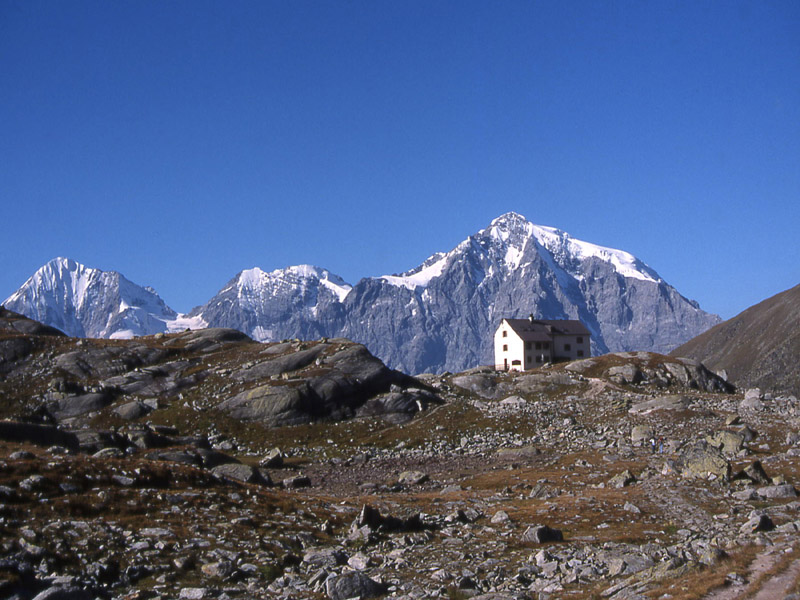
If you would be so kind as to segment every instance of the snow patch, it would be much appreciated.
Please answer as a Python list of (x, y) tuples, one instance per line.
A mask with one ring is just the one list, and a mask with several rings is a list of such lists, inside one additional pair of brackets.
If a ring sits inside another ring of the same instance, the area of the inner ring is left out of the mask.
[(415, 271), (412, 271), (407, 274), (397, 276), (393, 275), (386, 275), (379, 278), (394, 286), (408, 288), (406, 289), (413, 290), (419, 287), (427, 287), (432, 280), (441, 276), (448, 261), (449, 255), (444, 255), (437, 260), (426, 266), (424, 266)]

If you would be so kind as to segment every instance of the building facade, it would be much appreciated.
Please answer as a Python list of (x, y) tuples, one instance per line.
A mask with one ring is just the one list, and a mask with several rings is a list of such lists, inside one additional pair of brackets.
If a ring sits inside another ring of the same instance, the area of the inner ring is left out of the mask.
[(496, 331), (494, 340), (495, 366), (496, 370), (526, 370), (538, 367), (548, 363), (581, 359), (590, 356), (590, 331), (578, 320), (536, 320), (532, 316), (527, 319), (503, 319)]

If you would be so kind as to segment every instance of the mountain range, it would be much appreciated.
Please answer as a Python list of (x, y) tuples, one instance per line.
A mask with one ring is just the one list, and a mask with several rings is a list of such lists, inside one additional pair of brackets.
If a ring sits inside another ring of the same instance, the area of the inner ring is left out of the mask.
[(552, 319), (580, 319), (591, 332), (593, 354), (615, 351), (644, 350), (666, 353), (720, 322), (719, 316), (707, 313), (664, 281), (654, 270), (629, 253), (578, 240), (561, 230), (536, 225), (514, 212), (502, 215), (448, 252), (437, 252), (416, 268), (398, 274), (364, 278), (352, 285), (325, 269), (305, 264), (267, 272), (257, 268), (240, 271), (212, 299), (185, 315), (176, 313), (152, 290), (132, 283), (119, 273), (88, 268), (70, 259), (58, 258), (48, 262), (3, 303), (6, 307), (75, 336), (115, 338), (210, 326), (235, 328), (260, 341), (300, 338), (345, 337), (364, 344), (390, 367), (410, 373), (456, 371), (492, 362), (492, 333), (502, 318), (534, 317)]

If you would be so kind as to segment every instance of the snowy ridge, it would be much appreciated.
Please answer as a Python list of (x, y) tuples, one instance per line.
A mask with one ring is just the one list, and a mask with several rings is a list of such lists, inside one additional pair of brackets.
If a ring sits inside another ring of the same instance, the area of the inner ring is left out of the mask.
[[(628, 252), (601, 246), (573, 238), (563, 231), (553, 227), (535, 225), (517, 213), (509, 212), (493, 220), (488, 228), (465, 240), (450, 252), (434, 254), (418, 267), (399, 275), (385, 275), (378, 278), (392, 285), (412, 290), (426, 287), (435, 279), (441, 276), (452, 258), (462, 255), (472, 247), (471, 240), (488, 241), (490, 246), (485, 243), (480, 244), (509, 271), (524, 267), (523, 260), (527, 248), (533, 242), (549, 253), (544, 259), (558, 270), (563, 271), (561, 279), (566, 274), (578, 280), (583, 278), (580, 268), (581, 261), (591, 258), (596, 258), (611, 265), (623, 277), (658, 283), (661, 279), (656, 272)], [(493, 275), (495, 267), (490, 267)]]
[(407, 288), (412, 290), (421, 287), (425, 287), (434, 279), (442, 275), (445, 268), (450, 257), (453, 253), (452, 252), (447, 254), (437, 253), (425, 261), (421, 266), (400, 275), (385, 275), (378, 278), (383, 280), (394, 286)]
[(168, 307), (152, 288), (136, 285), (117, 272), (94, 269), (70, 259), (60, 257), (50, 261), (38, 270), (14, 293), (3, 304), (10, 309), (58, 328), (72, 336), (102, 337), (116, 339), (124, 339), (136, 336), (206, 326), (199, 320), (186, 318)]
[(267, 272), (257, 267), (240, 272), (234, 283), (237, 289), (239, 298), (249, 301), (268, 295), (277, 296), (280, 292), (297, 288), (306, 289), (310, 286), (320, 285), (334, 294), (338, 301), (342, 302), (347, 295), (353, 289), (343, 279), (327, 270), (311, 265), (303, 264)]
[(486, 235), (507, 245), (505, 262), (512, 269), (519, 267), (519, 259), (530, 239), (535, 239), (537, 243), (551, 254), (557, 265), (578, 279), (582, 278), (579, 266), (581, 261), (591, 258), (596, 258), (611, 265), (620, 276), (657, 283), (663, 281), (655, 271), (631, 254), (621, 250), (605, 247), (573, 238), (568, 233), (553, 227), (535, 225), (517, 213), (509, 212), (493, 220), (489, 228), (478, 233)]

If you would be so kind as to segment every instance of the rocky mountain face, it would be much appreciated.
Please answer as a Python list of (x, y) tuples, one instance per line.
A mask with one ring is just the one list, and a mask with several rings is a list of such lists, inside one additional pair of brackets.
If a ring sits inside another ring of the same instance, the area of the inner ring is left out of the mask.
[(544, 597), (611, 598), (706, 597), (713, 588), (741, 590), (749, 597), (789, 598), (796, 589), (800, 437), (798, 399), (731, 393), (730, 386), (695, 361), (642, 352), (610, 354), (515, 374), (479, 368), (460, 373), (409, 378), (387, 368), (362, 346), (342, 339), (257, 343), (238, 331), (218, 328), (153, 335), (130, 340), (75, 339), (0, 308), (0, 597), (26, 600), (147, 598), (226, 599), (473, 598), (477, 600), (531, 600)]
[(56, 258), (44, 265), (16, 292), (2, 303), (5, 307), (56, 328), (71, 336), (101, 338), (123, 338), (162, 332), (167, 329), (167, 323), (177, 318), (177, 313), (167, 306), (154, 290), (136, 285), (117, 272), (93, 269), (66, 258)]
[(577, 240), (560, 230), (534, 225), (516, 213), (507, 213), (448, 252), (434, 254), (419, 267), (398, 275), (364, 278), (353, 287), (325, 269), (306, 265), (266, 272), (256, 268), (240, 272), (218, 294), (186, 316), (174, 314), (153, 292), (135, 286), (117, 274), (98, 272), (61, 259), (47, 265), (6, 302), (10, 308), (76, 335), (112, 337), (205, 326), (235, 328), (261, 342), (295, 338), (346, 337), (365, 345), (391, 367), (410, 373), (454, 371), (493, 362), (492, 335), (501, 319), (533, 316), (548, 319), (581, 319), (592, 333), (593, 353), (635, 350), (666, 352), (719, 322), (662, 280), (656, 272), (630, 254)]
[(646, 349), (663, 353), (720, 321), (718, 317), (704, 312), (661, 279), (658, 274), (630, 254), (573, 239), (563, 231), (534, 225), (516, 213), (505, 214), (449, 252), (435, 254), (418, 267), (399, 275), (363, 279), (351, 288), (326, 272), (313, 271), (298, 281), (294, 272), (288, 286), (286, 272), (259, 273), (256, 287), (248, 271), (239, 275), (220, 294), (191, 313), (212, 325), (238, 328), (258, 339), (278, 339), (297, 336), (343, 336), (364, 344), (389, 365), (409, 373), (453, 371), (493, 362), (492, 334), (502, 317), (524, 317), (581, 319), (592, 332), (593, 353)]
[(193, 310), (189, 316), (193, 318), (200, 318), (211, 326), (235, 328), (246, 333), (259, 341), (274, 341), (288, 338), (315, 339), (322, 337), (336, 337), (344, 314), (342, 301), (352, 287), (337, 276), (326, 270), (308, 265), (300, 265), (268, 272), (255, 268), (240, 272), (226, 286), (204, 305)]
[(691, 340), (673, 351), (673, 355), (691, 357), (702, 361), (712, 369), (726, 372), (730, 380), (739, 386), (759, 388), (776, 392), (789, 392), (800, 395), (800, 284), (747, 309), (731, 319), (720, 324)]

